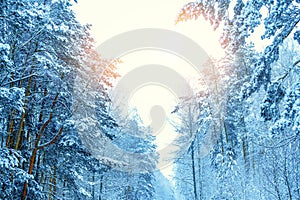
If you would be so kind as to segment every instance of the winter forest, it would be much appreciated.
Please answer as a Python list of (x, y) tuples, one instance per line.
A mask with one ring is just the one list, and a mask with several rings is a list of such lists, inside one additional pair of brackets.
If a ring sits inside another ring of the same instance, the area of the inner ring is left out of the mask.
[[(199, 79), (191, 96), (181, 96), (171, 115), (177, 119), (171, 122), (177, 134), (175, 145), (187, 147), (172, 151), (171, 176), (165, 176), (158, 166), (160, 155), (157, 149), (156, 136), (151, 134), (152, 128), (143, 123), (137, 111), (133, 109), (126, 117), (112, 105), (111, 94), (117, 80), (123, 79), (117, 70), (123, 59), (105, 58), (96, 49), (95, 41), (90, 32), (92, 25), (79, 23), (73, 8), (77, 0), (0, 0), (0, 135), (0, 199), (7, 200), (73, 199), (110, 200), (286, 200), (300, 200), (300, 0), (200, 0), (182, 3), (181, 9), (174, 11), (174, 23), (181, 24), (193, 20), (206, 20), (213, 29), (220, 32), (219, 42), (225, 53), (220, 59), (210, 55), (206, 63), (208, 69), (204, 75), (206, 81)], [(262, 30), (258, 42), (251, 39), (258, 29)], [(201, 52), (188, 52), (196, 55)], [(259, 51), (257, 45), (263, 46)]]

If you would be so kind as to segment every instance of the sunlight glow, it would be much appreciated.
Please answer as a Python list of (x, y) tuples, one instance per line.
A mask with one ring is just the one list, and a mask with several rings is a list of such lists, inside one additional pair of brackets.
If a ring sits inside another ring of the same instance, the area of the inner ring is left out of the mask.
[[(94, 0), (81, 0), (78, 4), (74, 5), (74, 9), (80, 22), (85, 23), (92, 24), (91, 32), (96, 41), (97, 45), (118, 34), (140, 28), (159, 28), (171, 30), (178, 32), (190, 38), (200, 45), (208, 54), (216, 58), (220, 58), (224, 56), (224, 52), (220, 45), (218, 40), (220, 35), (219, 31), (213, 31), (209, 23), (201, 19), (186, 22), (182, 22), (175, 25), (175, 20), (179, 11), (188, 1), (159, 0), (145, 1), (137, 0), (115, 1), (106, 1), (106, 2)], [(136, 67), (148, 64), (158, 64), (171, 67), (188, 80), (198, 79), (192, 76), (196, 74), (193, 68), (184, 61), (174, 55), (160, 51), (139, 51), (127, 55), (121, 58), (123, 63), (118, 65), (121, 76), (126, 74)], [(146, 125), (150, 123), (149, 118), (149, 107), (156, 104), (160, 105), (168, 112), (166, 117), (171, 117), (170, 112), (177, 101), (173, 94), (165, 89), (154, 86), (147, 86), (140, 89), (133, 94), (130, 103), (130, 107), (136, 107), (142, 119)], [(166, 144), (172, 139), (172, 135), (176, 134), (170, 124), (167, 124), (161, 134), (157, 138), (157, 142), (158, 148), (162, 148)], [(162, 171), (167, 176), (172, 176), (172, 171), (170, 167)]]

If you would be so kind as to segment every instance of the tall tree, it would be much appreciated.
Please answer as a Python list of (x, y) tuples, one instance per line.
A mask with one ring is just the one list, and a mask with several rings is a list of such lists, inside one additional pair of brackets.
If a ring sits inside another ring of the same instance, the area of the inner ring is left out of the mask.
[[(298, 1), (234, 1), (204, 1), (190, 2), (180, 11), (177, 22), (203, 17), (210, 22), (215, 29), (222, 29), (221, 44), (225, 49), (226, 55), (217, 65), (221, 72), (225, 72), (225, 76), (219, 76), (220, 82), (224, 84), (222, 96), (225, 111), (221, 117), (221, 127), (218, 131), (221, 136), (211, 155), (211, 163), (216, 167), (211, 173), (201, 175), (205, 178), (208, 174), (217, 181), (206, 181), (211, 187), (217, 189), (212, 194), (209, 188), (202, 198), (211, 198), (240, 199), (248, 197), (252, 199), (285, 198), (297, 198), (297, 193), (293, 193), (291, 187), (294, 187), (290, 180), (297, 175), (296, 170), (288, 170), (286, 159), (294, 159), (295, 153), (290, 157), (285, 153), (291, 149), (297, 150), (296, 145), (299, 141), (298, 133), (299, 113), (298, 104), (296, 98), (298, 93), (299, 77), (298, 69), (299, 63), (298, 53), (282, 53), (289, 38), (299, 41), (299, 31), (296, 27), (300, 20)], [(259, 26), (265, 28), (261, 39), (269, 39), (269, 43), (262, 52), (255, 52), (250, 38)], [(282, 56), (291, 56), (283, 62)], [(282, 148), (282, 151), (274, 151), (274, 148)], [(295, 42), (290, 42), (296, 50)], [(288, 81), (289, 76), (294, 82)], [(202, 158), (204, 163), (208, 158)], [(285, 174), (281, 178), (278, 174)], [(278, 169), (274, 166), (283, 166)], [(286, 143), (292, 143), (289, 147)]]

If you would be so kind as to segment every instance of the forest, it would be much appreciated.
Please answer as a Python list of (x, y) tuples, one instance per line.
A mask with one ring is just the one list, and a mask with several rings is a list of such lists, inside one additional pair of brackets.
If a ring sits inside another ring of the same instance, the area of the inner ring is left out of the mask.
[[(171, 114), (177, 119), (171, 123), (178, 136), (174, 142), (180, 148), (172, 152), (172, 177), (166, 177), (158, 167), (160, 155), (157, 149), (156, 137), (149, 126), (143, 124), (137, 111), (133, 110), (126, 116), (113, 107), (111, 93), (117, 80), (123, 79), (117, 69), (122, 60), (102, 57), (91, 34), (91, 25), (80, 23), (72, 7), (77, 0), (0, 0), (0, 184), (0, 199), (7, 200), (73, 199), (110, 200), (268, 200), (296, 200), (300, 198), (300, 0), (199, 0), (182, 5), (174, 17), (175, 24), (181, 24), (187, 21), (205, 19), (216, 30), (221, 32), (219, 41), (226, 54), (220, 59), (210, 56), (206, 63), (208, 70), (204, 72), (205, 81), (198, 80), (196, 89), (188, 96), (182, 96)], [(261, 51), (251, 39), (259, 26), (262, 31), (259, 42), (264, 43)], [(187, 52), (194, 56), (202, 52)], [(127, 44), (119, 44), (120, 49)]]

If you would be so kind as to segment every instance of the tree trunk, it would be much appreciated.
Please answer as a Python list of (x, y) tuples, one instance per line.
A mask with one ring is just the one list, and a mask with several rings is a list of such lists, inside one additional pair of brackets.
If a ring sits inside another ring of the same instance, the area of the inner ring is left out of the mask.
[(196, 177), (195, 163), (194, 152), (194, 147), (193, 149), (194, 145), (194, 143), (193, 141), (191, 148), (192, 165), (192, 169), (193, 183), (194, 194), (195, 200), (198, 200), (197, 190)]
[[(39, 149), (41, 149), (54, 143), (56, 139), (60, 136), (63, 130), (63, 128), (61, 128), (59, 132), (51, 141), (47, 143), (42, 146), (39, 146), (39, 143), (44, 132), (49, 123), (51, 122), (53, 117), (53, 113), (51, 112), (48, 119), (42, 126), (35, 142), (35, 147), (32, 152), (32, 154), (30, 160), (28, 174), (32, 174), (38, 148)], [(26, 199), (27, 193), (28, 183), (25, 183), (23, 189), (23, 191), (21, 199), (24, 200)], [(58, 93), (53, 100), (51, 109), (53, 110), (58, 98)]]
[[(28, 98), (30, 94), (30, 90), (32, 82), (33, 76), (30, 76), (27, 87), (26, 88), (25, 97), (25, 101), (24, 103), (22, 115), (21, 115), (19, 127), (16, 140), (15, 149), (17, 150), (19, 149), (21, 140), (23, 136), (23, 132), (24, 128), (25, 118), (27, 111)], [(30, 75), (32, 75), (33, 71), (31, 68)]]

